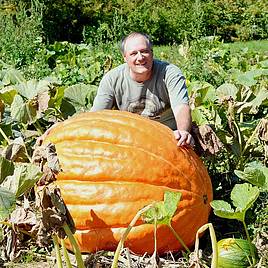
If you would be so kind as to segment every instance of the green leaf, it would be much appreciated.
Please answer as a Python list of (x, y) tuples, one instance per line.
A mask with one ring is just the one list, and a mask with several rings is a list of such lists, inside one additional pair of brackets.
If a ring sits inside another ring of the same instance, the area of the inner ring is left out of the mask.
[(20, 95), (21, 95), (29, 100), (31, 100), (39, 93), (45, 91), (49, 91), (50, 81), (44, 79), (39, 81), (35, 80), (26, 81), (26, 82), (19, 84), (17, 88)]
[(171, 223), (172, 218), (178, 207), (178, 203), (179, 203), (181, 197), (181, 193), (180, 192), (176, 192), (166, 191), (164, 194), (164, 201), (160, 201), (155, 204), (155, 206), (143, 214), (143, 220), (147, 223), (154, 223), (156, 218), (157, 225), (158, 224), (163, 224), (170, 225)]
[(3, 76), (2, 81), (5, 85), (13, 85), (24, 82), (25, 80), (20, 71), (19, 71), (15, 69), (10, 69), (3, 72), (5, 73), (1, 75)]
[(231, 205), (225, 201), (221, 200), (213, 200), (210, 204), (211, 206), (214, 210), (214, 214), (218, 216), (223, 218), (232, 219), (243, 220), (244, 218), (244, 213), (242, 213), (238, 211), (234, 211), (234, 209), (232, 209)]
[(87, 101), (87, 96), (89, 92), (89, 86), (84, 84), (76, 84), (65, 89), (64, 96), (65, 99), (75, 108), (76, 112), (81, 111), (87, 110), (87, 105), (88, 99)]
[(252, 107), (250, 111), (250, 113), (255, 114), (258, 112), (258, 108), (262, 105), (264, 101), (268, 99), (268, 93), (267, 88), (263, 87), (262, 87), (259, 92), (258, 92), (256, 96), (251, 102)]
[(8, 190), (2, 187), (0, 187), (0, 221), (2, 221), (6, 219), (10, 214), (11, 213), (15, 206), (16, 198), (14, 194)]
[(3, 157), (1, 155), (0, 158), (0, 185), (3, 182), (6, 177), (12, 175), (14, 171), (14, 164), (10, 161), (9, 161)]
[(4, 187), (10, 191), (15, 194), (16, 198), (22, 195), (33, 187), (37, 181), (41, 178), (43, 173), (42, 173), (36, 165), (28, 163), (16, 163), (15, 168), (14, 175), (8, 177), (3, 184)]
[(11, 105), (13, 101), (16, 94), (17, 94), (17, 90), (13, 87), (15, 86), (7, 86), (3, 88), (2, 88), (0, 92), (0, 99), (6, 104)]
[(258, 187), (252, 186), (251, 184), (245, 183), (243, 184), (236, 184), (233, 189), (231, 193), (231, 198), (233, 202), (234, 206), (238, 207), (236, 208), (242, 211), (245, 211), (251, 207), (258, 197), (259, 196), (259, 192)]
[(234, 85), (229, 83), (224, 83), (216, 89), (216, 95), (217, 95), (219, 99), (223, 99), (231, 97), (235, 100), (238, 92), (238, 88)]
[(194, 98), (194, 102), (195, 106), (198, 106), (203, 105), (208, 102), (213, 103), (217, 98), (216, 94), (215, 89), (211, 84), (204, 82), (206, 83), (203, 83), (199, 81), (193, 81), (195, 82), (191, 82), (188, 88), (192, 99)]
[(231, 193), (231, 198), (233, 202), (233, 204), (236, 208), (237, 209), (233, 210), (230, 204), (222, 200), (214, 200), (210, 203), (212, 208), (214, 209), (214, 214), (222, 218), (235, 219), (242, 221), (244, 221), (246, 212), (252, 205), (258, 197), (259, 193), (259, 191), (257, 187), (253, 187), (253, 186), (247, 183), (243, 184), (236, 184), (233, 189)]
[(49, 107), (52, 108), (60, 109), (60, 108), (62, 101), (62, 100), (64, 96), (64, 87), (56, 87), (55, 91), (56, 89), (55, 95), (50, 98), (49, 103)]
[(260, 64), (262, 68), (268, 68), (268, 60), (265, 60), (258, 63)]
[(209, 121), (207, 120), (205, 112), (203, 108), (201, 107), (197, 107), (193, 109), (191, 115), (192, 113), (192, 121), (196, 123), (196, 124), (200, 126), (201, 125), (209, 124)]
[(237, 83), (243, 85), (243, 86), (247, 86), (249, 87), (253, 86), (257, 84), (257, 80), (255, 80), (256, 73), (251, 71), (244, 73), (239, 73), (241, 74), (237, 75), (236, 80)]
[(89, 85), (89, 87), (87, 97), (87, 108), (90, 109), (92, 107), (93, 103), (94, 100), (97, 93), (97, 91), (98, 87), (94, 85)]
[(254, 185), (264, 189), (264, 190), (268, 190), (268, 168), (260, 162), (254, 161), (255, 162), (251, 162), (246, 165), (244, 171), (236, 170), (234, 171), (235, 173), (239, 178), (247, 181)]
[(15, 120), (22, 123), (26, 124), (27, 123), (32, 123), (36, 121), (36, 117), (37, 111), (34, 102), (30, 101), (24, 102), (23, 98), (19, 95), (16, 95), (12, 103), (11, 108), (11, 117)]

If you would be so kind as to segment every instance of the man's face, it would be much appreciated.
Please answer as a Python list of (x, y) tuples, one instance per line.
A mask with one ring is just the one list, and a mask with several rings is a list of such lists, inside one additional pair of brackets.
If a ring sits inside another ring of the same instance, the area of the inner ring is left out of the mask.
[(141, 36), (137, 35), (139, 36), (130, 37), (130, 38), (126, 40), (125, 47), (124, 59), (126, 63), (127, 63), (129, 67), (131, 72), (135, 75), (135, 74), (148, 76), (151, 72), (153, 63), (153, 54), (145, 37)]

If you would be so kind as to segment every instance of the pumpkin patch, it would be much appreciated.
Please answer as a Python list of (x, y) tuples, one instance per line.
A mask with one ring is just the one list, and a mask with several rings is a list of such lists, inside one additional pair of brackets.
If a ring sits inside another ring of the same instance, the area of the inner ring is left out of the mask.
[[(154, 202), (163, 200), (165, 191), (181, 192), (182, 196), (175, 214), (172, 220), (172, 226), (188, 247), (194, 243), (196, 231), (207, 222), (210, 210), (209, 204), (212, 199), (212, 189), (211, 182), (205, 167), (191, 147), (177, 147), (173, 132), (165, 126), (159, 123), (128, 112), (105, 110), (106, 111), (81, 113), (56, 125), (44, 140), (44, 144), (54, 143), (62, 172), (58, 174), (56, 183), (60, 188), (62, 196), (73, 219), (76, 227), (75, 236), (82, 252), (94, 252), (98, 250), (115, 250), (122, 234), (138, 211), (145, 206)], [(140, 219), (128, 235), (125, 246), (137, 254), (150, 253), (154, 252), (154, 225), (146, 224)], [(169, 229), (165, 226), (159, 225), (157, 231), (157, 248), (159, 254), (183, 248)]]

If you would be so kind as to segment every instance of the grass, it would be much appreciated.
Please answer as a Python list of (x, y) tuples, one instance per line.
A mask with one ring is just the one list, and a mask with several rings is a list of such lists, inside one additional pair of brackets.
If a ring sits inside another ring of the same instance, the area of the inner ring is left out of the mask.
[(223, 45), (227, 47), (228, 47), (232, 53), (235, 53), (239, 51), (244, 49), (248, 49), (249, 51), (263, 53), (267, 55), (268, 55), (268, 40), (259, 40), (257, 41), (238, 42), (231, 43), (227, 43)]

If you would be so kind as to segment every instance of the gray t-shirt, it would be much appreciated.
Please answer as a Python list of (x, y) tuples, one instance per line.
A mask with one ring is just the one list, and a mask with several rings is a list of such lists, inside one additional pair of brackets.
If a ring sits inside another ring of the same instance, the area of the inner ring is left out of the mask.
[(91, 111), (96, 111), (104, 109), (110, 109), (114, 108), (139, 114), (146, 117), (159, 121), (173, 129), (176, 129), (176, 122), (172, 111), (178, 104), (187, 103), (189, 102), (188, 95), (184, 77), (180, 69), (175, 65), (159, 60), (154, 60), (153, 65), (153, 73), (151, 79), (141, 83), (135, 81), (130, 77), (128, 65), (125, 63), (113, 69), (106, 73), (100, 83)]

